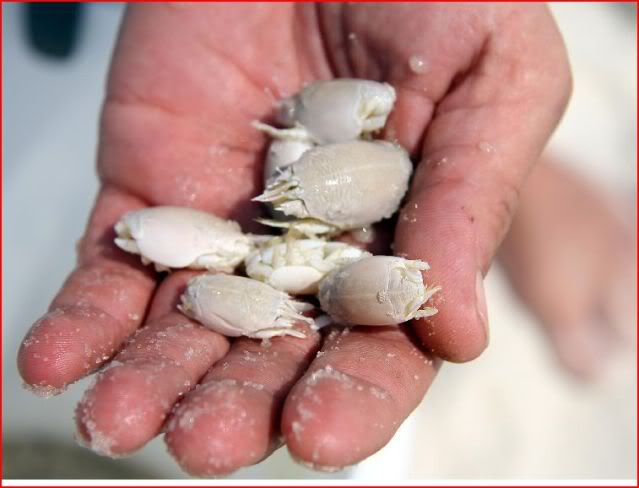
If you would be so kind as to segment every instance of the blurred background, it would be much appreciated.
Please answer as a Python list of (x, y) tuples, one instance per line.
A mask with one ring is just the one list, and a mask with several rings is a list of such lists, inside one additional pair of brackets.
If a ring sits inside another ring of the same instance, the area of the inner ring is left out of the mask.
[[(40, 12), (23, 4), (3, 5), (3, 150), (4, 172), (3, 201), (4, 240), (3, 309), (3, 470), (5, 478), (185, 478), (157, 439), (132, 457), (118, 460), (104, 459), (74, 444), (73, 409), (88, 382), (82, 381), (60, 396), (44, 400), (23, 389), (14, 362), (19, 343), (33, 321), (42, 314), (74, 263), (75, 243), (81, 235), (98, 186), (94, 168), (98, 116), (109, 59), (124, 8), (122, 4), (43, 6)], [(468, 365), (445, 365), (422, 405), (412, 414), (389, 445), (357, 467), (330, 475), (310, 471), (290, 461), (284, 448), (259, 465), (239, 471), (232, 478), (334, 478), (385, 481), (405, 479), (631, 479), (636, 477), (636, 342), (631, 335), (602, 368), (596, 382), (581, 382), (560, 368), (534, 315), (519, 301), (500, 267), (494, 265), (486, 280), (492, 342), (481, 358)], [(603, 195), (615, 196), (620, 217), (633, 225), (636, 194), (636, 12), (634, 4), (570, 4), (550, 5), (568, 44), (574, 75), (574, 95), (566, 115), (548, 150), (553, 157), (595, 183)], [(635, 302), (624, 317), (626, 329), (636, 328)]]

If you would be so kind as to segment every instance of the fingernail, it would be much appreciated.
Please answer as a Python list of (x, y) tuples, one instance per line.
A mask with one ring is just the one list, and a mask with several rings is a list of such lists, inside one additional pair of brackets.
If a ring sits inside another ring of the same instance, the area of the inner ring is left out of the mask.
[(485, 331), (486, 339), (486, 345), (488, 345), (490, 332), (489, 333), (488, 317), (487, 308), (483, 278), (481, 271), (478, 271), (476, 275), (475, 294), (476, 292), (476, 308), (479, 319), (484, 327)]

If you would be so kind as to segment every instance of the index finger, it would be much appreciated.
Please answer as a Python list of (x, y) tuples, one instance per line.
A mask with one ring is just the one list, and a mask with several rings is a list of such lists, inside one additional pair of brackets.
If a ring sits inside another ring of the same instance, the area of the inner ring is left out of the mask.
[(66, 281), (52, 303), (47, 313), (33, 324), (22, 343), (18, 353), (18, 368), (26, 386), (38, 394), (48, 396), (58, 393), (68, 385), (97, 369), (114, 354), (125, 340), (143, 321), (148, 303), (156, 285), (154, 273), (141, 265), (137, 256), (127, 255), (113, 245), (113, 226), (122, 214), (130, 210), (147, 206), (141, 200), (111, 187), (101, 189), (99, 194), (84, 237), (78, 247), (78, 265)]

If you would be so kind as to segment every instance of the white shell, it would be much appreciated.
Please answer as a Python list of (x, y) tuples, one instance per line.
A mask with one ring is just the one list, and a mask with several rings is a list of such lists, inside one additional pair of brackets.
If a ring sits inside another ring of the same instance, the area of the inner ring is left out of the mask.
[(355, 262), (332, 272), (320, 283), (319, 296), (321, 308), (337, 322), (346, 325), (394, 325), (413, 319), (434, 315), (438, 311), (432, 307), (420, 308), (440, 287), (425, 287), (421, 272), (429, 269), (428, 263), (417, 260), (407, 260), (399, 257), (387, 256), (372, 256)]
[(312, 305), (292, 300), (287, 294), (258, 281), (243, 277), (220, 274), (202, 274), (191, 279), (178, 307), (184, 314), (198, 321), (203, 325), (226, 336), (247, 336), (253, 338), (268, 338), (276, 336), (287, 335), (304, 338), (306, 334), (291, 327), (297, 322), (303, 322), (313, 326), (313, 320), (300, 313), (313, 309)]
[[(276, 210), (296, 219), (290, 222), (262, 221), (269, 225), (290, 228), (297, 228), (308, 235), (327, 233), (364, 227), (391, 216), (396, 212), (407, 189), (413, 167), (407, 154), (400, 146), (384, 141), (352, 141), (315, 147), (306, 151), (298, 161), (287, 167), (269, 183), (263, 194), (253, 199), (260, 202), (271, 202)], [(308, 233), (306, 227), (312, 228)]]
[(266, 157), (264, 169), (264, 180), (265, 184), (275, 175), (278, 169), (282, 169), (297, 161), (306, 151), (314, 146), (312, 143), (306, 141), (275, 139), (270, 144)]
[(132, 211), (125, 214), (115, 226), (116, 235), (115, 244), (125, 251), (141, 255), (144, 264), (153, 263), (159, 272), (173, 268), (203, 269), (230, 272), (250, 253), (253, 247), (250, 238), (242, 233), (239, 224), (233, 221), (224, 220), (205, 212), (185, 207), (158, 206)]
[(246, 274), (252, 278), (262, 281), (280, 290), (293, 294), (316, 294), (319, 282), (326, 274), (335, 269), (370, 255), (371, 254), (358, 248), (341, 242), (331, 242), (315, 239), (305, 239), (297, 240), (276, 238), (265, 246), (254, 251), (245, 259)]
[(391, 85), (368, 80), (354, 79), (336, 79), (310, 83), (297, 94), (282, 101), (278, 118), (278, 123), (291, 128), (287, 129), (276, 129), (262, 124), (257, 127), (275, 137), (285, 139), (307, 139), (319, 144), (323, 144), (353, 140), (383, 128), (396, 100), (396, 92)]

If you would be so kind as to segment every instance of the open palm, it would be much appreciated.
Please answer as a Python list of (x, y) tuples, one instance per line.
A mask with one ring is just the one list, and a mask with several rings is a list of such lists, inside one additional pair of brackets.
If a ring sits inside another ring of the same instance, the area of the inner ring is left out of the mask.
[[(225, 473), (265, 458), (284, 440), (295, 458), (319, 467), (339, 467), (358, 462), (383, 446), (422, 398), (435, 374), (440, 358), (462, 362), (478, 356), (487, 344), (487, 321), (481, 281), (508, 226), (520, 186), (564, 109), (571, 81), (560, 37), (546, 9), (540, 6), (378, 5), (276, 5), (137, 6), (129, 8), (114, 57), (102, 119), (98, 165), (102, 187), (78, 252), (78, 266), (51, 305), (50, 311), (34, 325), (20, 350), (18, 363), (26, 383), (51, 393), (105, 365), (79, 405), (77, 419), (80, 437), (99, 453), (123, 454), (136, 450), (164, 430), (168, 448), (185, 470), (198, 476)], [(127, 210), (154, 205), (193, 206), (239, 222), (245, 231), (265, 232), (252, 222), (259, 210), (249, 199), (260, 192), (266, 138), (249, 125), (253, 119), (269, 120), (278, 99), (298, 91), (305, 82), (336, 77), (353, 77), (389, 81), (398, 91), (398, 100), (384, 134), (407, 147), (417, 164), (413, 185), (395, 229), (394, 252), (428, 261), (433, 267), (426, 279), (442, 286), (436, 316), (405, 327), (353, 328), (324, 335), (309, 331), (306, 339), (279, 337), (267, 347), (243, 337), (232, 341), (178, 314), (174, 305), (192, 271), (175, 271), (163, 279), (114, 246), (112, 226)]]

